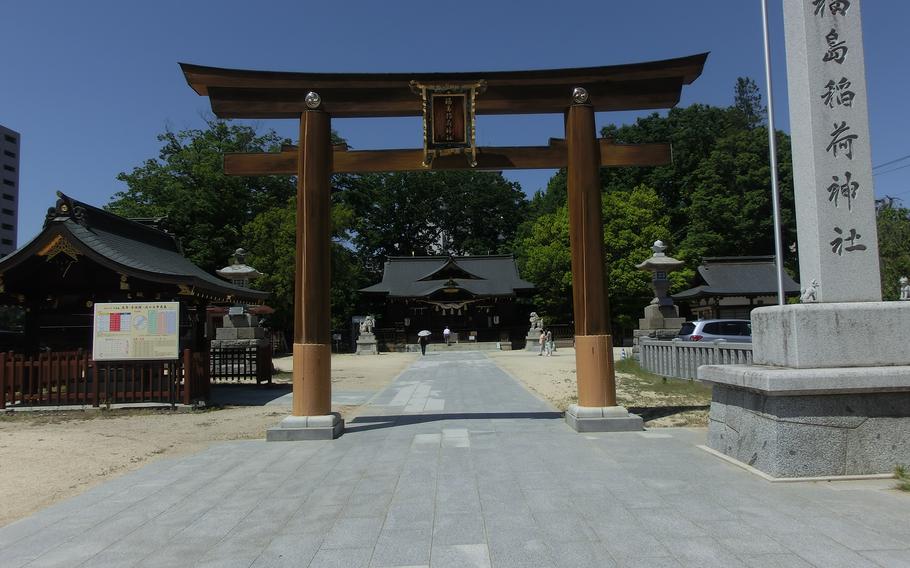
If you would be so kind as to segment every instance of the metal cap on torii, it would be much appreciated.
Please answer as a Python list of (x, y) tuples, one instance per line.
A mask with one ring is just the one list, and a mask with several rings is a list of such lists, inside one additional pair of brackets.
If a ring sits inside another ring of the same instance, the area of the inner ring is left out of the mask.
[(574, 87), (572, 97), (574, 104), (588, 104), (589, 100), (589, 93), (585, 88), (581, 87)]

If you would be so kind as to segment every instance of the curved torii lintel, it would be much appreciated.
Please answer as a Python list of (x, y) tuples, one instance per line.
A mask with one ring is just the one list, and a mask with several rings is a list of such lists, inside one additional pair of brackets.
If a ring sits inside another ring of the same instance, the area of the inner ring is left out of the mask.
[(421, 100), (411, 91), (410, 82), (462, 84), (467, 81), (484, 81), (487, 89), (476, 101), (476, 114), (532, 114), (565, 112), (573, 87), (585, 87), (596, 112), (669, 108), (678, 103), (682, 87), (693, 82), (702, 72), (708, 53), (684, 57), (657, 61), (609, 66), (526, 71), (431, 73), (303, 73), (228, 69), (181, 63), (181, 68), (189, 85), (200, 95), (210, 97), (213, 112), (220, 118), (293, 118), (306, 110), (305, 95), (314, 90), (322, 96), (323, 108), (331, 116), (339, 118), (362, 117), (421, 116)]

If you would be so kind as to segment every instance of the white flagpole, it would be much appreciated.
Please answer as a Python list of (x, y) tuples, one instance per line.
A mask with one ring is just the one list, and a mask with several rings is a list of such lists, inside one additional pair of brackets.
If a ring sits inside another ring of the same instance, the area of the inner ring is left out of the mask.
[(785, 301), (783, 286), (783, 274), (782, 233), (780, 214), (780, 202), (778, 180), (777, 148), (775, 133), (773, 104), (769, 30), (767, 8), (767, 0), (762, 0), (763, 31), (768, 115), (768, 128), (772, 191), (773, 222), (775, 242), (775, 258), (777, 277), (778, 305), (784, 305)]

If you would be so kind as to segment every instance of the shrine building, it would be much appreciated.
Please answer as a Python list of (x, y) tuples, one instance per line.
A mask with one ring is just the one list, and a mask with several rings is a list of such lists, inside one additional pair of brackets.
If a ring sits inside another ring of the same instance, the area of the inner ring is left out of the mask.
[[(692, 319), (749, 319), (751, 311), (758, 307), (775, 305), (777, 301), (777, 270), (774, 256), (740, 256), (738, 257), (705, 257), (698, 267), (693, 287), (672, 295), (673, 300), (688, 308)], [(783, 279), (784, 292), (787, 297), (799, 297), (800, 285), (785, 273)]]
[(58, 192), (57, 204), (48, 210), (43, 229), (35, 238), (0, 261), (0, 306), (21, 308), (23, 315), (23, 332), (4, 335), (2, 348), (23, 352), (54, 350), (91, 349), (94, 302), (156, 301), (180, 302), (180, 348), (200, 352), (208, 350), (205, 335), (206, 309), (209, 305), (240, 303), (258, 305), (264, 303), (267, 293), (235, 285), (206, 272), (184, 257), (175, 237), (159, 228), (162, 219), (131, 220), (78, 201)]
[(534, 286), (520, 277), (514, 257), (510, 255), (490, 255), (486, 256), (427, 256), (423, 257), (401, 256), (389, 257), (384, 266), (381, 282), (360, 291), (368, 297), (382, 302), (381, 312), (377, 314), (377, 336), (382, 350), (399, 350), (417, 342), (418, 331), (430, 330), (432, 342), (443, 341), (442, 330), (447, 327), (451, 330), (453, 341), (478, 345), (500, 343), (503, 349), (523, 347), (528, 327), (528, 315), (532, 308), (529, 301), (521, 301), (531, 296)]

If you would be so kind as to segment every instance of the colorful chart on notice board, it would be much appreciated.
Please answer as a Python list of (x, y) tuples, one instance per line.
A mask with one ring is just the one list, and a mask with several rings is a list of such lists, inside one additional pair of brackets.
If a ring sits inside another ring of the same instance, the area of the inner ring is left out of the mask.
[(96, 360), (128, 360), (177, 359), (179, 354), (179, 302), (134, 302), (130, 303), (94, 303), (93, 358)]

